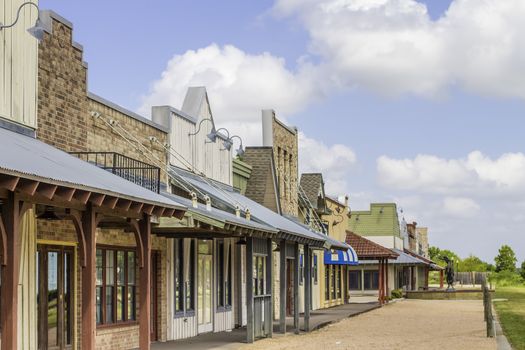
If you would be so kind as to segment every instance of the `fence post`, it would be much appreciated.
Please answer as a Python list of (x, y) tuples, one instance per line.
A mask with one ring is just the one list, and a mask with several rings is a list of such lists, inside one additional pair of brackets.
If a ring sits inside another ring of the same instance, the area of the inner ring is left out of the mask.
[(487, 337), (491, 337), (491, 338), (495, 336), (495, 323), (492, 311), (492, 298), (490, 294), (490, 290), (487, 285), (487, 281), (484, 281), (483, 286), (483, 293), (484, 309), (485, 319), (487, 330)]

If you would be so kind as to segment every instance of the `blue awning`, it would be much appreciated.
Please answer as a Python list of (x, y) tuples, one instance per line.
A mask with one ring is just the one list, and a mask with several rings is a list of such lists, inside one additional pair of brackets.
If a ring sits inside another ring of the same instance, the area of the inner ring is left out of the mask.
[(325, 250), (324, 255), (324, 264), (327, 265), (354, 265), (354, 266), (359, 264), (358, 257), (355, 251), (351, 248), (345, 251), (337, 250), (333, 251), (333, 252), (329, 250)]

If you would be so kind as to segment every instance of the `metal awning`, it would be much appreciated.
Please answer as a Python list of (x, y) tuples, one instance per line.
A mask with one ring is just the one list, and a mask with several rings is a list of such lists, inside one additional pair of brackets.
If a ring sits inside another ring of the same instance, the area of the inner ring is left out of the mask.
[(298, 224), (252, 200), (236, 191), (230, 186), (208, 179), (204, 179), (197, 175), (176, 167), (171, 166), (171, 170), (175, 176), (180, 177), (206, 194), (211, 198), (219, 202), (231, 210), (235, 210), (235, 206), (239, 205), (245, 216), (245, 209), (249, 209), (253, 221), (274, 227), (279, 231), (279, 236), (283, 237), (290, 240), (296, 240), (302, 243), (321, 247), (324, 246), (326, 239), (318, 234)]
[(182, 204), (164, 197), (60, 150), (34, 138), (0, 128), (0, 183), (1, 187), (13, 191), (22, 191), (30, 195), (41, 194), (50, 200), (56, 196), (63, 199), (74, 200), (85, 203), (91, 202), (98, 207), (106, 207), (114, 209), (132, 210), (160, 216), (175, 216), (180, 217), (186, 211), (186, 207)]
[[(395, 259), (389, 259), (388, 262), (389, 264), (409, 266), (424, 265), (428, 265), (428, 263), (413, 256), (404, 252), (404, 251), (395, 248), (391, 250), (399, 256)], [(362, 263), (360, 264), (378, 264), (378, 260), (364, 260), (360, 262)]]
[(359, 265), (359, 261), (357, 255), (353, 249), (351, 248), (345, 250), (337, 250), (333, 251), (329, 250), (325, 250), (324, 255), (324, 265), (350, 265), (354, 266)]

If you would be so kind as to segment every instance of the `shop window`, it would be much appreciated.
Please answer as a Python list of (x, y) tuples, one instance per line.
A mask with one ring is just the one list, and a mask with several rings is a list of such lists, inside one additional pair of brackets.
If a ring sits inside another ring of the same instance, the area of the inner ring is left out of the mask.
[(379, 273), (376, 269), (375, 271), (364, 271), (364, 289), (367, 290), (378, 290), (379, 282)]
[(300, 254), (299, 267), (299, 285), (303, 285), (304, 279), (304, 255), (302, 254)]
[(361, 271), (350, 271), (349, 276), (349, 289), (352, 290), (361, 290)]
[(331, 281), (331, 299), (336, 299), (336, 280), (335, 265), (330, 265)]
[(179, 314), (184, 312), (184, 291), (183, 264), (184, 255), (183, 257), (183, 251), (184, 239), (174, 239), (174, 302), (175, 314)]
[(191, 239), (189, 245), (189, 252), (186, 252), (186, 256), (188, 260), (186, 263), (187, 269), (187, 273), (185, 285), (186, 286), (185, 290), (186, 294), (186, 311), (192, 311), (195, 309), (194, 294), (195, 269), (195, 240)]
[(136, 263), (135, 252), (118, 248), (108, 248), (104, 247), (96, 249), (96, 321), (98, 325), (107, 324), (119, 323), (136, 320)]
[(266, 294), (266, 282), (265, 284), (266, 278), (266, 256), (259, 256), (255, 255), (253, 258), (253, 286), (254, 296), (258, 296)]
[(231, 259), (231, 246), (227, 242), (221, 241), (217, 241), (217, 261), (218, 259), (217, 268), (217, 272), (218, 280), (217, 284), (218, 290), (218, 299), (217, 303), (218, 307), (227, 308), (231, 307), (231, 265), (230, 267)]
[(314, 284), (317, 285), (318, 283), (318, 262), (317, 255), (313, 255), (313, 262), (312, 273)]
[(330, 298), (330, 277), (331, 265), (325, 265), (325, 299), (327, 302)]
[(341, 297), (341, 285), (340, 281), (341, 273), (340, 275), (341, 267), (338, 265), (336, 265), (335, 268), (335, 274), (336, 292), (336, 298), (340, 299)]

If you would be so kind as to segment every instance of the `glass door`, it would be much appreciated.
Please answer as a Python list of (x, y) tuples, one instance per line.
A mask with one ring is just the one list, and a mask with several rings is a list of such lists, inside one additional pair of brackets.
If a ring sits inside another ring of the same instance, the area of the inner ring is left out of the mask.
[(37, 292), (38, 314), (38, 349), (67, 349), (71, 348), (72, 342), (73, 308), (73, 280), (72, 276), (73, 266), (73, 252), (70, 248), (39, 245), (37, 252), (37, 276), (38, 286)]
[(213, 242), (202, 240), (204, 241), (199, 241), (199, 246), (197, 278), (198, 282), (198, 292), (197, 296), (198, 306), (198, 333), (212, 332), (213, 328), (212, 314), (213, 310), (212, 288), (213, 284), (213, 263), (212, 248), (211, 243)]

